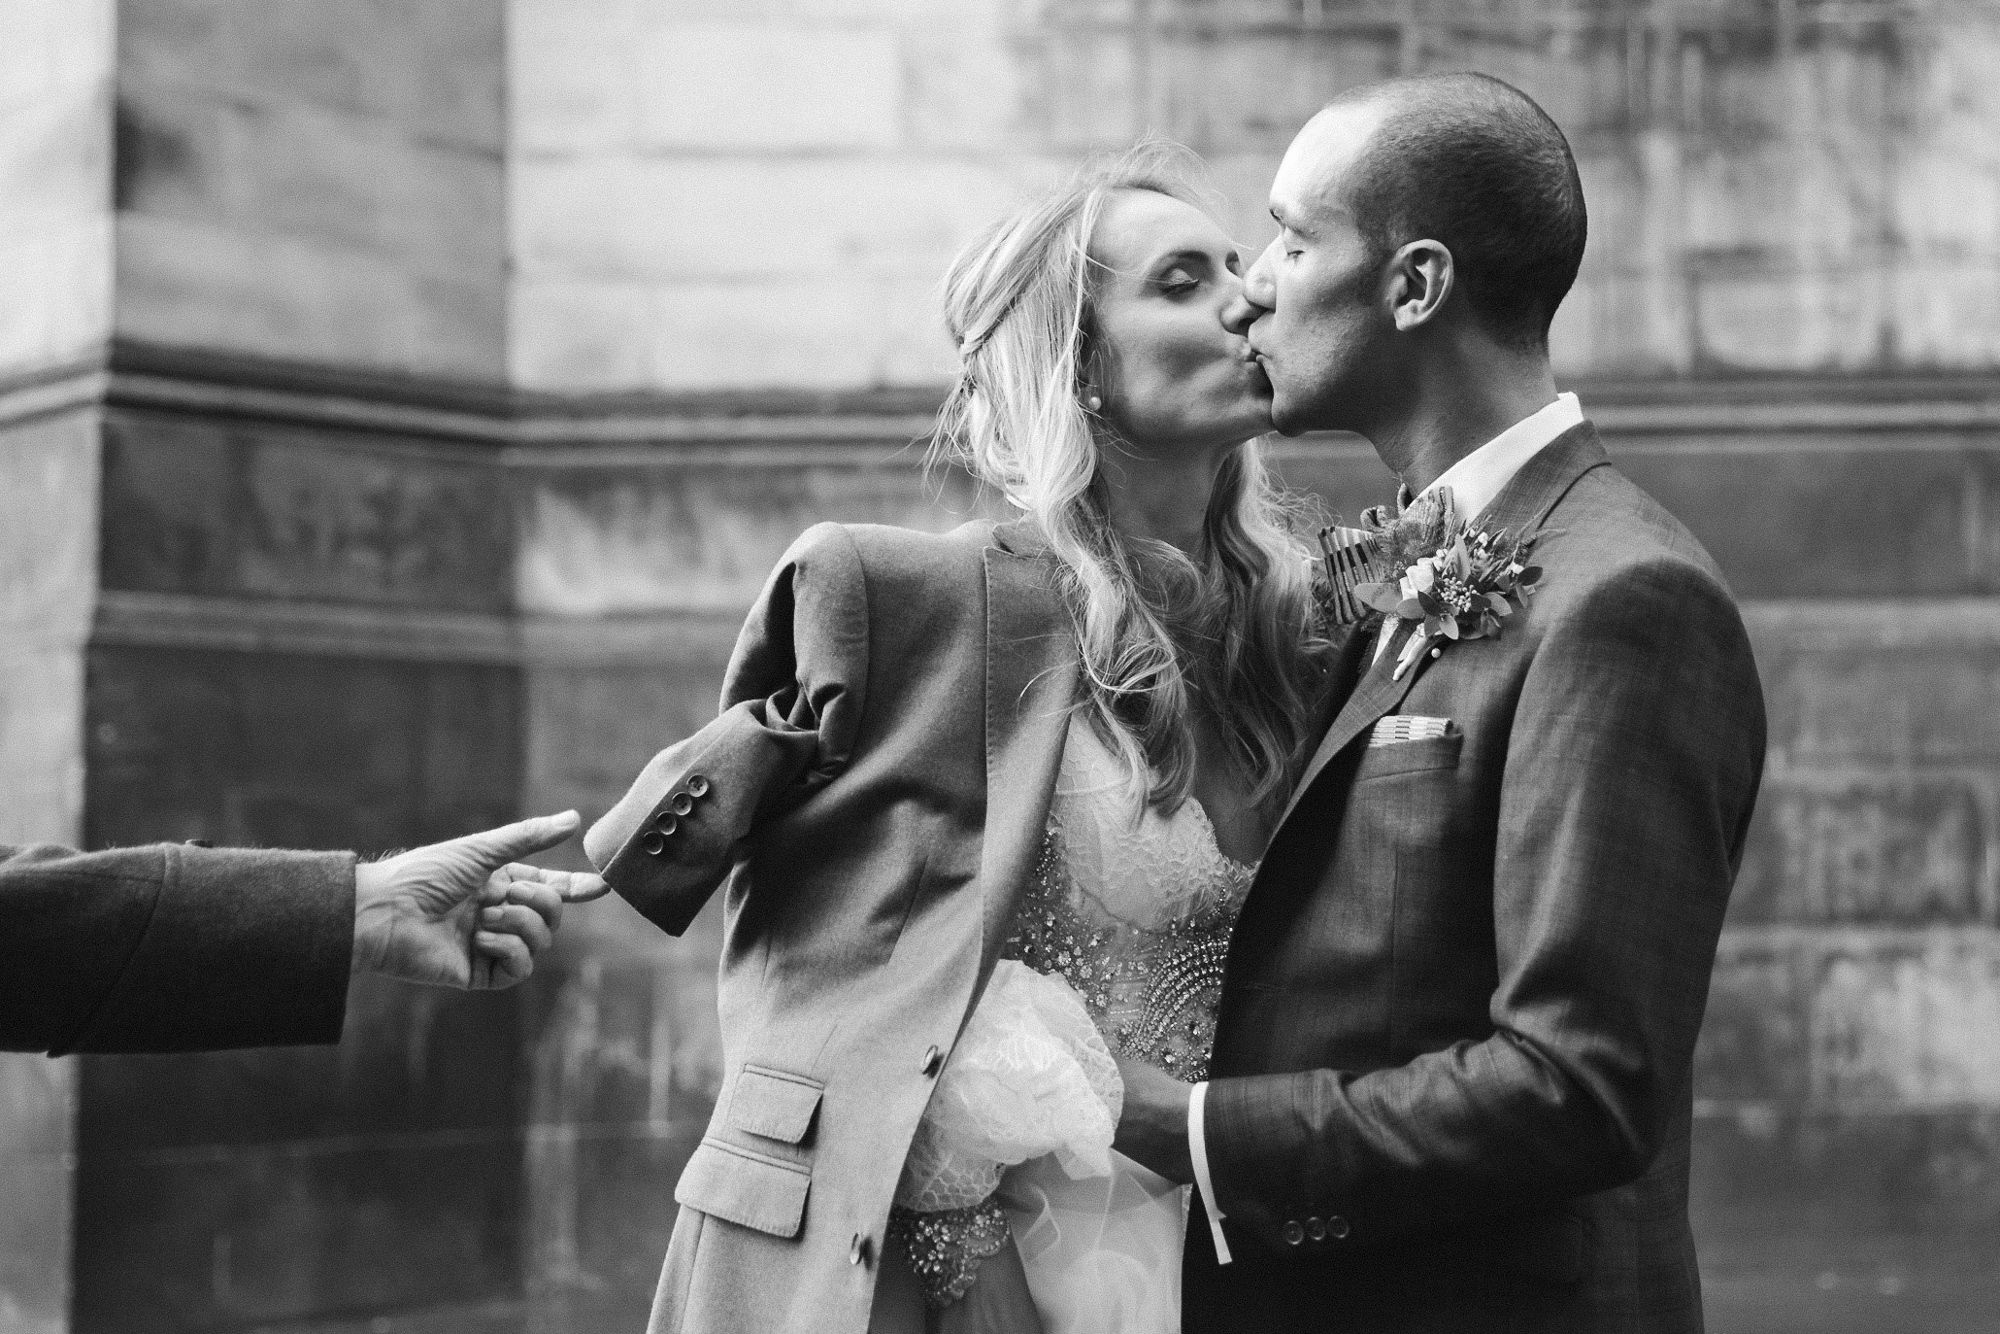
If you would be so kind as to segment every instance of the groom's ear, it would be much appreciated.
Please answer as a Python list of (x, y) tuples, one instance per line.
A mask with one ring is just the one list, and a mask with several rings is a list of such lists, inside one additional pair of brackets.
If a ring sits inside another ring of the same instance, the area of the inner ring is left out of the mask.
[(1410, 332), (1434, 321), (1455, 285), (1455, 267), (1450, 251), (1440, 242), (1427, 239), (1404, 244), (1392, 258), (1387, 271), (1389, 309), (1398, 332)]

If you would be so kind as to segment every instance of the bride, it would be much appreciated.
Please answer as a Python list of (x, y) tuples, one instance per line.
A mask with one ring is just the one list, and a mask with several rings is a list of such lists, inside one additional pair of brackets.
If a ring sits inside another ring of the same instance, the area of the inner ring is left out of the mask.
[(730, 882), (719, 993), (725, 1078), (712, 1123), (675, 1190), (682, 1205), (655, 1304), (655, 1331), (1176, 1331), (1188, 1194), (1113, 1151), (1124, 1059), (1191, 1081), (1203, 1079), (1229, 933), (1315, 717), (1322, 675), (1306, 558), (1289, 505), (1265, 473), (1254, 437), (1269, 429), (1270, 388), (1246, 347), (1218, 318), (1240, 285), (1238, 253), (1188, 188), (1181, 153), (1149, 145), (1001, 222), (958, 257), (945, 296), (961, 368), (940, 422), (939, 446), (1012, 504), (1021, 517), (940, 535), (823, 523), (799, 539), (771, 578), (732, 656), (718, 719), (657, 756), (585, 842), (607, 881), (664, 930), (679, 932), (725, 876)]

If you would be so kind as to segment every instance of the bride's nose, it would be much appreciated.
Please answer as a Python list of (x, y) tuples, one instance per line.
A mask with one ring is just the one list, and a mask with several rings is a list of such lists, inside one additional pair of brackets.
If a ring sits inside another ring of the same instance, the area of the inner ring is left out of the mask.
[(1274, 307), (1275, 297), (1269, 262), (1275, 246), (1275, 241), (1260, 254), (1220, 312), (1221, 321), (1227, 332), (1245, 337), (1256, 319)]

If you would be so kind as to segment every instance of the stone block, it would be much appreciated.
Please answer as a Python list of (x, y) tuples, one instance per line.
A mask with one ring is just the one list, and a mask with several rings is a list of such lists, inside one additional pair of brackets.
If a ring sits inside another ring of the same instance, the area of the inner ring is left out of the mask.
[(1766, 695), (1772, 760), (1781, 771), (1859, 770), (1881, 774), (1913, 774), (1935, 769), (1976, 771), (2000, 757), (2000, 673), (1995, 672), (1995, 646), (1983, 632), (1990, 610), (1984, 602), (1952, 601), (1925, 617), (1837, 619), (1806, 604), (1753, 608), (1749, 622)]
[[(499, 282), (453, 286), (372, 252), (303, 238), (232, 229), (203, 222), (127, 213), (117, 221), (117, 334), (139, 342), (184, 347), (481, 381), (497, 378), (505, 364), (505, 297)], [(485, 318), (466, 318), (466, 306), (482, 311)], [(439, 309), (440, 293), (449, 293), (449, 308)]]
[(215, 423), (115, 410), (106, 415), (103, 439), (103, 507), (106, 521), (100, 561), (102, 584), (107, 589), (191, 593), (224, 593), (236, 590), (239, 559), (237, 521), (241, 512), (242, 432)]
[(17, 1334), (66, 1334), (70, 1292), (71, 1168), (75, 1061), (53, 1061), (34, 1053), (0, 1053), (0, 1327)]
[(84, 1057), (78, 1138), (83, 1153), (222, 1161), (254, 1146), (309, 1146), (331, 1140), (423, 1135), (506, 1137), (520, 1121), (516, 1097), (527, 1073), (522, 1066), (522, 1019), (528, 991), (485, 996), (406, 985), (366, 976), (354, 979), (341, 1045), (336, 1047), (245, 1050), (166, 1057)]
[(2000, 925), (2000, 884), (1989, 852), (2000, 813), (2000, 794), (1980, 771), (1823, 771), (1779, 769), (1767, 773), (1732, 909), (1735, 921), (1984, 924)]
[(526, 612), (567, 616), (627, 615), (640, 612), (713, 612), (737, 616), (747, 609), (782, 554), (798, 535), (817, 521), (890, 523), (937, 530), (960, 520), (938, 510), (911, 458), (895, 458), (890, 446), (875, 458), (822, 467), (800, 466), (796, 458), (746, 459), (735, 465), (679, 465), (546, 475), (536, 480), (527, 498), (519, 561), (519, 604)]
[(112, 327), (112, 225), (109, 217), (85, 218), (0, 239), (0, 367), (9, 370), (36, 369), (72, 364), (99, 353)]
[(1938, 596), (1973, 591), (1981, 585), (1968, 546), (1968, 507), (1977, 502), (1969, 457), (1951, 437), (1907, 440), (1900, 448), (1832, 447), (1824, 437), (1772, 433), (1754, 437), (1704, 433), (1668, 443), (1613, 438), (1608, 445), (1618, 466), (1690, 528), (1720, 565), (1738, 598)]
[(470, 610), (501, 610), (508, 604), (512, 518), (510, 499), (498, 471), (473, 458), (422, 460), (394, 450), (344, 448), (331, 442), (272, 433), (248, 449), (241, 480), (240, 585), (245, 591), (280, 596), (428, 605)]
[(91, 655), (88, 681), (87, 838), (93, 846), (202, 837), (224, 844), (383, 850), (414, 845), (506, 821), (516, 814), (520, 780), (519, 739), (518, 709), (518, 676), (510, 669), (206, 651), (99, 647)]
[(539, 276), (527, 271), (509, 285), (508, 376), (513, 386), (532, 390), (589, 392), (647, 388), (651, 365), (652, 303), (647, 290), (627, 280), (616, 278), (571, 279)]
[(642, 24), (639, 5), (632, 0), (592, 0), (582, 5), (550, 0), (514, 0), (508, 11), (507, 72), (509, 153), (529, 162), (568, 154), (628, 150), (638, 142), (640, 90), (638, 67)]
[(1744, 267), (1733, 256), (1698, 266), (1692, 274), (1693, 324), (1697, 359), (1724, 372), (1835, 372), (1856, 370), (1880, 363), (1889, 341), (1889, 280), (1882, 266), (1870, 263), (1853, 267), (1776, 271), (1776, 264), (1756, 258)]
[(1987, 1328), (2000, 1291), (1990, 1258), (2000, 1244), (2000, 1120), (1991, 1111), (1969, 1110), (1905, 1115), (1750, 1109), (1696, 1119), (1691, 1207), (1701, 1259), (1708, 1329), (1724, 1334), (1972, 1334)]
[(357, 1312), (392, 1311), (519, 1295), (521, 1181), (518, 1140), (506, 1131), (494, 1136), (404, 1137), (211, 1152), (83, 1153), (78, 1172), (74, 1328), (99, 1334), (140, 1334), (231, 1329)]
[(883, 386), (890, 352), (881, 324), (889, 280), (856, 273), (813, 277), (664, 283), (651, 286), (649, 358), (645, 384), (669, 392), (782, 389), (833, 390)]
[(899, 143), (903, 124), (903, 61), (894, 30), (784, 24), (668, 22), (648, 28), (640, 58), (640, 129), (646, 143), (657, 148), (800, 150), (843, 148), (884, 149)]
[(453, 276), (498, 287), (503, 277), (506, 206), (500, 154), (489, 149), (475, 150), (423, 140), (372, 117), (301, 106), (280, 106), (235, 113), (227, 122), (232, 224), (250, 231), (310, 237), (380, 253), (417, 272)]
[(838, 157), (776, 158), (679, 156), (632, 158), (597, 157), (520, 163), (514, 178), (514, 242), (521, 265), (530, 273), (597, 278), (624, 275), (653, 280), (840, 274), (857, 270), (916, 276), (934, 290), (954, 250), (1019, 199), (1021, 191), (1005, 166), (950, 157)]
[[(1333, 39), (1278, 31), (1246, 31), (1213, 37), (1196, 28), (1167, 40), (1133, 38), (1134, 56), (1147, 72), (1143, 92), (1135, 88), (1134, 108), (1144, 129), (1190, 145), (1201, 152), (1281, 152), (1304, 123), (1338, 93), (1395, 74), (1398, 42), (1391, 31)], [(1116, 102), (1107, 97), (1103, 109), (1115, 115)]]
[(2000, 365), (2000, 272), (2000, 265), (1983, 258), (1975, 260), (1906, 261), (1889, 268), (1886, 284), (1888, 329), (1885, 335), (1886, 359), (1903, 367), (1945, 370), (1986, 371)]
[(497, 152), (503, 145), (503, 7), (476, 0), (424, 0), (385, 8), (365, 0), (330, 0), (273, 7), (258, 0), (164, 0), (121, 14), (120, 73), (128, 81), (193, 85), (232, 100), (268, 106), (309, 104), (381, 117), (434, 141)]
[(685, 661), (666, 660), (642, 665), (547, 664), (531, 667), (526, 675), (526, 806), (531, 809), (560, 809), (574, 804), (592, 819), (613, 805), (656, 752), (692, 734), (714, 717), (725, 659), (711, 654)]
[(17, 845), (26, 842), (73, 842), (78, 832), (74, 821), (82, 786), (83, 698), (83, 662), (79, 644), (42, 650), (14, 648), (0, 655), (0, 808), (0, 843)]
[(11, 0), (0, 13), (0, 108), (45, 105), (51, 98), (64, 99), (84, 89), (103, 91), (113, 72), (115, 36), (115, 0)]
[(108, 216), (110, 201), (110, 123), (101, 90), (92, 86), (69, 96), (53, 96), (40, 103), (0, 110), (0, 225), (17, 234), (31, 228), (72, 228)]
[(1984, 926), (1952, 929), (1738, 928), (1725, 933), (1718, 955), (1708, 1015), (1695, 1058), (1696, 1097), (1710, 1112), (1755, 1118), (1768, 1108), (1813, 1107), (1875, 1116), (1970, 1107), (2000, 1110), (2000, 1055), (1990, 1038), (2000, 1020), (2000, 930)]
[(97, 413), (79, 410), (0, 427), (0, 549), (0, 621), (11, 645), (78, 646), (87, 632), (95, 600), (98, 467), (95, 437)]

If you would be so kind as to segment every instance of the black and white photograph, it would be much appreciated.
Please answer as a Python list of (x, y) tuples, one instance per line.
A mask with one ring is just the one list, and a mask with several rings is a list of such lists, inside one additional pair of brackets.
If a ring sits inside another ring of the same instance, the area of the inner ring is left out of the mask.
[(0, 0), (0, 1334), (2000, 1334), (2000, 0)]

